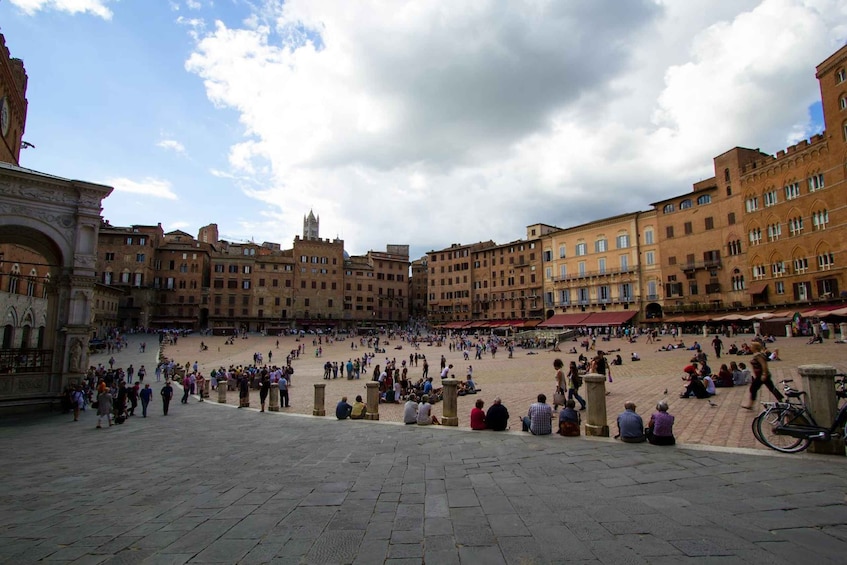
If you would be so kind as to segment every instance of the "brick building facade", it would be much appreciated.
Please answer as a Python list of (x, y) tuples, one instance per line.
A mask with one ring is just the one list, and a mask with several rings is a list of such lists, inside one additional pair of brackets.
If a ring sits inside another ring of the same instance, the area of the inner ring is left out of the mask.
[(19, 165), (28, 106), (26, 95), (28, 77), (22, 59), (12, 58), (5, 42), (5, 37), (0, 33), (0, 161)]

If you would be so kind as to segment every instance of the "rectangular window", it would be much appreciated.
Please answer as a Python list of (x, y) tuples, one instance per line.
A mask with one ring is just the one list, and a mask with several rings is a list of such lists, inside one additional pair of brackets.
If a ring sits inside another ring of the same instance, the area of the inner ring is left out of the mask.
[(586, 269), (585, 267), (586, 265), (584, 261), (580, 261), (578, 264), (578, 272), (580, 277), (584, 277), (586, 273)]
[(749, 235), (750, 245), (757, 245), (761, 243), (762, 238), (761, 229), (759, 228), (754, 228), (750, 230)]
[(607, 249), (607, 241), (604, 239), (600, 239), (596, 241), (595, 242), (595, 251), (596, 253), (605, 252)]
[(560, 245), (559, 248), (559, 258), (565, 258), (566, 256), (566, 246), (564, 245)]
[(581, 305), (585, 305), (589, 303), (589, 288), (578, 288), (577, 293), (578, 303)]
[(655, 252), (653, 251), (649, 251), (645, 253), (645, 261), (646, 265), (654, 265), (655, 263)]
[(805, 273), (808, 269), (808, 258), (797, 258), (793, 260), (794, 270), (795, 274), (801, 274)]
[(579, 256), (583, 256), (587, 254), (587, 244), (585, 243), (578, 243), (576, 246), (576, 255)]
[(551, 280), (553, 275), (552, 274), (552, 267), (546, 267), (545, 270), (545, 276), (546, 280)]
[(684, 225), (684, 234), (689, 235), (693, 233), (693, 229), (692, 222), (685, 222)]
[(675, 256), (671, 256), (669, 257), (668, 258), (668, 265), (671, 266), (676, 265), (677, 261)]
[(605, 274), (606, 270), (606, 259), (601, 257), (598, 261), (597, 266), (598, 264), (598, 270), (600, 274)]
[(780, 261), (772, 264), (771, 266), (772, 276), (776, 277), (780, 277), (786, 275), (786, 266), (785, 262)]
[(728, 225), (734, 225), (736, 222), (735, 213), (731, 211), (728, 215), (727, 219)]
[(567, 265), (563, 264), (559, 266), (559, 278), (563, 280), (567, 278)]
[(552, 260), (552, 251), (550, 250), (544, 250), (542, 254), (542, 259), (545, 263)]
[(766, 269), (764, 265), (756, 265), (752, 267), (753, 278), (756, 280), (762, 280), (767, 276)]
[(629, 268), (628, 262), (629, 256), (630, 255), (621, 255), (620, 258), (620, 264), (621, 272), (628, 272)]
[(645, 244), (653, 244), (654, 242), (654, 234), (652, 229), (649, 229), (644, 232), (645, 240)]
[(610, 286), (606, 285), (602, 285), (598, 287), (598, 298), (600, 302), (605, 303), (609, 302), (611, 299), (611, 293)]
[(624, 249), (629, 247), (629, 239), (628, 235), (619, 235), (616, 239), (616, 244), (618, 249)]
[(672, 226), (667, 226), (666, 229), (666, 239), (670, 239), (674, 238), (674, 227)]
[(779, 295), (783, 295), (785, 292), (785, 283), (782, 281), (777, 281), (774, 283), (775, 293)]
[(803, 218), (799, 216), (798, 217), (792, 218), (788, 220), (788, 224), (790, 235), (793, 236), (800, 235), (803, 230)]
[(750, 198), (745, 201), (745, 208), (748, 213), (753, 212), (759, 209), (759, 201), (757, 196), (755, 196)]
[(705, 230), (710, 230), (714, 229), (714, 218), (712, 217), (706, 217), (704, 222), (705, 224)]
[(136, 255), (136, 262), (140, 263), (144, 263), (145, 261), (145, 254), (141, 253), (137, 254)]

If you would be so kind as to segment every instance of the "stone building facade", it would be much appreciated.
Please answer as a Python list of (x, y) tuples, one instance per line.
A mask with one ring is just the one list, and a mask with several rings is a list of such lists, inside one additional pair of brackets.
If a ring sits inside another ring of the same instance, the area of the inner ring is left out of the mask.
[(486, 247), (471, 252), (471, 287), (472, 307), (471, 312), (473, 320), (507, 321), (520, 319), (539, 318), (543, 315), (542, 242), (540, 238), (535, 238)]

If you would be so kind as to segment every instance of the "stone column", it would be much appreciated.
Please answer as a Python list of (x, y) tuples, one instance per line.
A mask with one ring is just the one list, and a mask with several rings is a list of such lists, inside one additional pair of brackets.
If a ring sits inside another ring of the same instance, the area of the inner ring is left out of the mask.
[(211, 383), (209, 379), (204, 379), (203, 386), (201, 392), (201, 398), (209, 398), (210, 396), (210, 387)]
[(365, 419), (370, 420), (379, 420), (379, 382), (370, 381), (366, 383), (367, 392), (366, 407), (366, 412)]
[(753, 323), (753, 330), (755, 335), (759, 335), (761, 326), (760, 322), (757, 321)]
[(785, 332), (785, 336), (788, 338), (793, 337), (792, 327), (791, 324), (787, 324), (784, 326)]
[(280, 400), (279, 383), (271, 383), (270, 388), (270, 397), (269, 402), (268, 411), (272, 411), (277, 412), (280, 410)]
[(314, 403), (313, 416), (326, 416), (325, 405), (325, 393), (326, 383), (314, 383)]
[(606, 376), (597, 374), (587, 374), (583, 376), (583, 381), (586, 386), (587, 418), (585, 424), (585, 436), (592, 436), (609, 437), (609, 427), (607, 422), (606, 399), (606, 393), (605, 388)]
[[(813, 415), (818, 425), (829, 428), (837, 415), (837, 398), (835, 394), (834, 376), (837, 372), (835, 368), (830, 366), (814, 364), (815, 365), (802, 365), (798, 367), (802, 382), (802, 388), (807, 394), (806, 402), (809, 410)], [(845, 455), (845, 447), (843, 437), (837, 440), (825, 441), (812, 441), (808, 450), (813, 453), (824, 454)]]
[(843, 340), (847, 340), (847, 323), (841, 323), (839, 324), (840, 334), (840, 339)]
[(457, 391), (458, 379), (442, 379), (443, 393), (443, 414), (441, 424), (445, 426), (458, 426), (457, 407)]
[(217, 385), (218, 401), (220, 403), (227, 403), (227, 379), (218, 379)]
[(819, 323), (812, 323), (810, 324), (812, 327), (814, 337), (815, 336), (821, 336), (821, 331)]

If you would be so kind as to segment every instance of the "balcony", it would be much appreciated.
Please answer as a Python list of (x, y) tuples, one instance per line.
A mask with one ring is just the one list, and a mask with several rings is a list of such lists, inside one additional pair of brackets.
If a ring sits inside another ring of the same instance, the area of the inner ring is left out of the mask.
[(636, 272), (637, 268), (633, 266), (631, 266), (624, 268), (613, 268), (600, 271), (588, 271), (583, 273), (571, 274), (564, 277), (553, 277), (553, 282), (566, 282), (580, 280), (588, 278), (607, 277), (618, 275), (631, 274)]
[(712, 260), (696, 262), (688, 262), (679, 266), (684, 271), (694, 271), (701, 270), (722, 269), (722, 261), (719, 259), (714, 259)]

